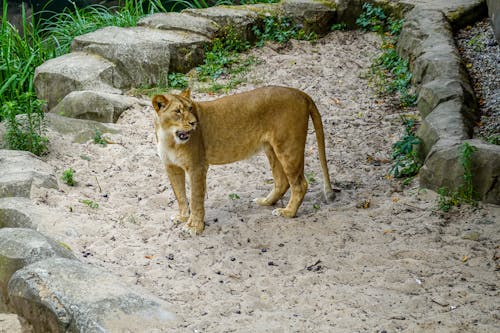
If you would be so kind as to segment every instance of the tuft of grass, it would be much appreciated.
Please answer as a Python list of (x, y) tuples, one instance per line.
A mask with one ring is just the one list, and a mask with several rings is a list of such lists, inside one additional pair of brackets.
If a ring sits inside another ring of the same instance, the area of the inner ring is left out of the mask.
[(477, 201), (475, 199), (476, 194), (473, 187), (472, 176), (472, 155), (478, 149), (467, 142), (465, 142), (459, 147), (460, 157), (460, 162), (464, 170), (463, 181), (456, 191), (451, 192), (448, 188), (443, 187), (438, 190), (439, 197), (438, 198), (438, 209), (447, 213), (452, 207), (464, 204), (477, 205)]
[(64, 170), (62, 176), (61, 175), (61, 180), (66, 184), (70, 186), (74, 186), (76, 185), (76, 181), (74, 180), (74, 176), (75, 170), (71, 168)]
[(99, 206), (100, 205), (96, 202), (92, 200), (88, 199), (82, 199), (80, 202), (84, 204), (93, 209), (97, 209)]
[(332, 31), (340, 31), (347, 30), (347, 25), (344, 23), (335, 23), (337, 24), (333, 24), (330, 29)]
[(99, 144), (103, 146), (106, 146), (108, 142), (104, 139), (103, 134), (100, 130), (96, 129), (94, 133), (93, 141), (95, 144)]
[(241, 198), (240, 197), (239, 195), (235, 193), (232, 193), (227, 196), (232, 200), (236, 200)]

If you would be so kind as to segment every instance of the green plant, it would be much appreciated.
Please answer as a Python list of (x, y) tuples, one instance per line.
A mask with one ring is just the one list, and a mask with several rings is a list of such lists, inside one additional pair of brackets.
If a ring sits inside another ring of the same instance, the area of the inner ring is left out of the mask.
[(103, 134), (99, 129), (95, 129), (93, 140), (93, 141), (95, 144), (99, 144), (105, 146), (107, 145), (107, 141), (103, 138)]
[(185, 74), (181, 73), (169, 73), (168, 76), (168, 81), (169, 87), (176, 89), (183, 89), (187, 87), (188, 85), (188, 80)]
[(317, 35), (313, 32), (307, 33), (298, 25), (292, 23), (290, 19), (283, 17), (268, 16), (263, 18), (263, 27), (255, 26), (252, 28), (257, 40), (257, 46), (262, 46), (265, 41), (275, 41), (281, 43), (285, 43), (292, 39), (307, 40), (312, 41), (317, 39)]
[(64, 170), (62, 175), (61, 180), (66, 184), (70, 186), (75, 186), (76, 182), (74, 179), (74, 176), (75, 170), (71, 168)]
[(345, 30), (347, 29), (347, 25), (344, 23), (336, 23), (331, 26), (331, 30), (334, 31), (338, 31)]
[(80, 202), (84, 204), (93, 209), (97, 209), (99, 206), (100, 205), (96, 202), (92, 200), (88, 199), (82, 199)]
[(311, 184), (315, 184), (317, 182), (315, 178), (315, 176), (313, 172), (306, 172), (305, 175), (305, 177), (308, 183)]
[(240, 199), (239, 195), (235, 193), (232, 193), (228, 195), (231, 200), (233, 200)]
[(417, 146), (422, 140), (415, 135), (415, 130), (416, 124), (414, 119), (410, 118), (402, 118), (405, 130), (403, 137), (393, 145), (393, 150), (392, 157), (394, 161), (390, 171), (396, 178), (412, 177), (416, 175), (420, 169), (421, 163), (414, 148), (416, 144)]
[(489, 136), (484, 139), (489, 143), (497, 145), (500, 145), (500, 134), (493, 134)]
[(472, 155), (478, 149), (467, 142), (464, 142), (459, 148), (459, 159), (464, 171), (463, 177), (463, 181), (456, 191), (452, 192), (448, 188), (443, 187), (438, 190), (439, 197), (438, 198), (438, 209), (447, 212), (454, 206), (458, 206), (464, 203), (473, 205), (477, 205), (477, 201), (474, 199), (476, 194), (474, 190), (472, 176)]
[(362, 7), (363, 11), (359, 18), (356, 20), (356, 24), (360, 26), (363, 30), (367, 31), (380, 32), (384, 32), (387, 22), (387, 17), (382, 8), (378, 7), (374, 7), (371, 3), (364, 3)]

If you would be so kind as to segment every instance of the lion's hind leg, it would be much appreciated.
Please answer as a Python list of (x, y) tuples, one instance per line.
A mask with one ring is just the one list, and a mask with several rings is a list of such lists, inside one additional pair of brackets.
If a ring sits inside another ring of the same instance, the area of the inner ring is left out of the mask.
[(264, 150), (269, 161), (271, 167), (272, 173), (274, 180), (274, 186), (272, 191), (264, 198), (256, 198), (254, 201), (258, 204), (264, 206), (269, 206), (273, 205), (285, 194), (289, 187), (289, 183), (286, 175), (280, 162), (275, 154), (273, 149), (270, 144), (266, 143), (264, 146)]

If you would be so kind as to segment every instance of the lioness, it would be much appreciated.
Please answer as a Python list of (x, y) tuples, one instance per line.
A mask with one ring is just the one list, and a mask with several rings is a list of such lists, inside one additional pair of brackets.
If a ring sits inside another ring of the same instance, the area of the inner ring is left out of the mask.
[[(206, 187), (206, 176), (209, 164), (226, 164), (247, 158), (263, 149), (269, 159), (274, 180), (274, 188), (266, 197), (254, 199), (260, 205), (274, 205), (291, 186), (291, 197), (286, 208), (276, 208), (272, 214), (287, 217), (294, 217), (306, 193), (307, 183), (304, 177), (304, 155), (309, 115), (312, 120), (315, 129), (324, 181), (324, 193), (327, 201), (333, 200), (335, 196), (332, 190), (325, 153), (324, 134), (320, 115), (312, 99), (305, 93), (299, 90), (285, 87), (269, 86), (211, 101), (195, 102), (190, 97), (190, 89), (176, 95), (167, 94), (153, 96), (152, 103), (155, 110), (154, 123), (158, 152), (164, 164), (181, 212), (174, 219), (178, 222), (187, 222), (185, 228), (192, 233), (199, 234), (204, 230), (204, 202)], [(187, 173), (191, 184), (191, 199), (189, 208), (185, 186), (185, 173)]]

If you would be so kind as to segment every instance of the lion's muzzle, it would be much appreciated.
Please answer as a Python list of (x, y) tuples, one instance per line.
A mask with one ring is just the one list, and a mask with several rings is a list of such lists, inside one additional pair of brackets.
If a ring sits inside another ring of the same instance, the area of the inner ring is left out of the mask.
[(192, 131), (180, 131), (180, 130), (175, 132), (176, 137), (182, 142), (185, 142), (189, 140), (190, 136)]

